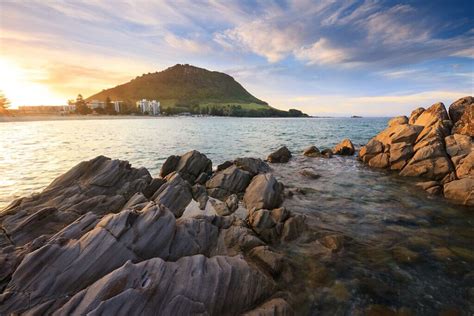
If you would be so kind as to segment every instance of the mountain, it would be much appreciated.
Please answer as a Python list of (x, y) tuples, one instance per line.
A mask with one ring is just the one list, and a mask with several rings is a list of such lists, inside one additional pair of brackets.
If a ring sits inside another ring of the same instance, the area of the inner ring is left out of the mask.
[(186, 112), (224, 116), (304, 116), (299, 110), (282, 111), (272, 108), (265, 102), (255, 97), (232, 77), (224, 73), (212, 71), (186, 64), (178, 64), (160, 72), (150, 73), (137, 77), (129, 82), (100, 92), (89, 97), (86, 101), (95, 100), (105, 101), (108, 96), (112, 100), (122, 100), (132, 108), (138, 100), (144, 99), (160, 101), (162, 112), (169, 114), (174, 114)]

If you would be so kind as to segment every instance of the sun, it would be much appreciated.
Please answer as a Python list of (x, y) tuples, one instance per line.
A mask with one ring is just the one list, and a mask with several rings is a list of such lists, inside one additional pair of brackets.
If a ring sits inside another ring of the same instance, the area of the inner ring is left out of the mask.
[(0, 67), (2, 74), (0, 77), (0, 90), (2, 90), (5, 96), (10, 100), (12, 109), (22, 105), (56, 105), (66, 103), (63, 99), (58, 97), (49, 89), (47, 85), (41, 83), (40, 81), (42, 74), (41, 69), (31, 69), (22, 67), (13, 61), (4, 58), (0, 58)]

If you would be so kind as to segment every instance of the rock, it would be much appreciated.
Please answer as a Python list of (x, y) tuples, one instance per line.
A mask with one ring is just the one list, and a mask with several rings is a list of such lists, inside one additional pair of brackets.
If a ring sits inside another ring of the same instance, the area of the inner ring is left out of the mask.
[(418, 108), (414, 110), (413, 110), (410, 116), (409, 121), (408, 123), (412, 125), (415, 124), (416, 119), (425, 111), (425, 109), (421, 107)]
[(321, 155), (326, 158), (331, 158), (333, 155), (333, 153), (331, 149), (324, 149), (321, 151)]
[(193, 184), (198, 176), (199, 177), (202, 173), (211, 174), (212, 170), (212, 161), (203, 154), (195, 150), (193, 150), (181, 156), (178, 164), (175, 171), (179, 172), (181, 174), (182, 178), (189, 181)]
[(305, 177), (312, 179), (318, 179), (322, 176), (308, 169), (303, 169), (298, 172), (304, 177)]
[(465, 157), (471, 152), (473, 147), (471, 137), (466, 135), (456, 134), (445, 137), (445, 141), (446, 151), (449, 156), (453, 162), (454, 166), (457, 166), (460, 160)]
[(216, 172), (206, 184), (210, 196), (220, 199), (224, 200), (228, 196), (232, 194), (236, 194), (244, 192), (247, 187), (251, 181), (252, 177), (250, 173), (241, 169), (234, 165), (231, 166), (223, 170)]
[(179, 173), (169, 174), (169, 180), (163, 185), (159, 189), (152, 198), (155, 202), (163, 205), (170, 209), (177, 218), (181, 216), (184, 211), (186, 207), (193, 198), (192, 193), (192, 189), (188, 182), (183, 179)]
[(449, 174), (453, 171), (452, 164), (450, 160), (444, 156), (439, 157), (431, 158), (425, 160), (421, 160), (417, 161), (413, 159), (401, 170), (400, 174), (401, 176), (418, 177), (423, 177), (429, 179), (438, 180), (442, 180)]
[(344, 237), (341, 235), (329, 235), (320, 239), (319, 241), (323, 246), (327, 248), (333, 252), (337, 252), (341, 250), (343, 248), (344, 244)]
[(154, 195), (154, 193), (167, 181), (161, 178), (153, 178), (151, 182), (149, 184), (143, 191), (144, 196), (149, 199), (150, 198)]
[(199, 184), (204, 185), (209, 178), (209, 174), (205, 172), (202, 172), (196, 179), (195, 183)]
[(148, 171), (144, 168), (137, 169), (131, 167), (127, 161), (113, 160), (102, 155), (89, 161), (83, 161), (64, 174), (55, 179), (50, 185), (39, 194), (17, 200), (3, 210), (0, 219), (3, 228), (8, 235), (11, 242), (16, 246), (23, 245), (42, 235), (51, 236), (87, 212), (102, 215), (111, 212), (118, 212), (135, 193), (144, 191), (149, 185), (152, 179)]
[(234, 213), (237, 209), (239, 205), (239, 200), (237, 195), (236, 194), (232, 194), (227, 198), (225, 202), (230, 212), (230, 213)]
[(319, 149), (315, 146), (310, 146), (303, 150), (303, 155), (309, 157), (320, 157), (321, 155), (321, 153)]
[(55, 314), (68, 315), (72, 314), (81, 315), (96, 313), (116, 315), (121, 314), (133, 315), (138, 314), (187, 315), (208, 314), (206, 315), (239, 314), (248, 310), (257, 303), (270, 296), (275, 286), (265, 275), (246, 263), (242, 256), (232, 257), (225, 257), (219, 256), (210, 258), (200, 255), (182, 258), (175, 262), (166, 262), (158, 258), (154, 258), (134, 264), (129, 261), (120, 268), (105, 276), (87, 288), (73, 296), (67, 303), (58, 310)]
[(408, 118), (405, 116), (399, 116), (395, 117), (390, 120), (389, 119), (388, 125), (389, 127), (399, 125), (408, 124)]
[(267, 163), (260, 159), (254, 158), (237, 158), (234, 162), (235, 165), (239, 168), (250, 173), (252, 177), (260, 173), (267, 173), (271, 171), (270, 167)]
[(376, 168), (387, 168), (389, 165), (389, 155), (385, 153), (380, 153), (369, 160), (369, 166)]
[(401, 170), (414, 155), (413, 145), (403, 142), (398, 142), (400, 143), (395, 143), (390, 146), (390, 156), (389, 160), (390, 166), (392, 170)]
[(233, 162), (231, 161), (226, 161), (223, 163), (218, 165), (217, 168), (216, 172), (227, 169), (229, 167), (233, 165)]
[(160, 177), (163, 178), (165, 177), (176, 170), (177, 167), (180, 159), (180, 156), (174, 155), (170, 156), (169, 156), (163, 164), (160, 171)]
[(263, 266), (265, 271), (269, 271), (273, 275), (278, 275), (281, 271), (283, 263), (284, 258), (282, 254), (277, 253), (272, 250), (267, 246), (259, 246), (252, 249), (249, 254), (249, 257), (253, 259)]
[(463, 178), (463, 179), (452, 181), (444, 185), (444, 196), (448, 199), (452, 200), (460, 204), (469, 205), (474, 205), (474, 178)]
[(384, 147), (382, 143), (374, 138), (373, 138), (364, 146), (360, 149), (359, 153), (359, 157), (363, 162), (368, 163), (372, 158), (381, 153), (384, 151)]
[(452, 132), (453, 134), (455, 133), (469, 136), (474, 138), (474, 99), (471, 95), (460, 99), (454, 102), (449, 108), (449, 114), (454, 124)]
[(249, 214), (249, 223), (254, 230), (259, 234), (262, 230), (270, 228), (273, 228), (276, 224), (276, 223), (271, 215), (271, 211), (264, 209), (258, 209), (260, 210), (251, 211)]
[(412, 251), (407, 248), (401, 246), (397, 246), (392, 249), (392, 253), (393, 257), (398, 263), (405, 264), (412, 263), (417, 261), (421, 258), (420, 257), (417, 253)]
[(424, 128), (414, 125), (410, 125), (404, 124), (406, 125), (400, 125), (387, 129), (391, 132), (386, 143), (389, 144), (399, 143), (403, 142), (409, 144), (413, 144), (422, 130)]
[(352, 155), (355, 153), (355, 149), (352, 143), (349, 139), (344, 139), (344, 140), (335, 146), (332, 150), (333, 154), (338, 155)]
[(197, 184), (195, 184), (192, 188), (192, 195), (194, 200), (197, 201), (201, 210), (204, 210), (209, 199), (206, 189), (203, 185)]
[(460, 179), (469, 177), (470, 178), (474, 178), (474, 151), (471, 151), (467, 156), (459, 160), (458, 164), (456, 168), (456, 176)]
[(438, 181), (427, 181), (423, 182), (420, 182), (416, 183), (416, 185), (424, 190), (426, 190), (435, 186), (439, 186), (440, 185)]
[(282, 240), (287, 242), (295, 239), (298, 238), (305, 228), (304, 217), (301, 215), (296, 215), (292, 217), (285, 221), (283, 228), (282, 235)]
[(285, 207), (279, 207), (281, 208), (274, 209), (271, 211), (271, 215), (275, 222), (277, 223), (281, 223), (285, 222), (288, 217), (289, 219), (290, 213)]
[(294, 311), (288, 303), (284, 299), (280, 298), (275, 298), (266, 302), (254, 309), (244, 314), (246, 316), (258, 316), (289, 315), (295, 315)]
[(418, 126), (428, 127), (432, 125), (442, 121), (447, 120), (449, 121), (449, 117), (445, 107), (443, 103), (439, 102), (434, 104), (420, 114), (418, 118), (415, 120), (414, 125), (420, 125)]
[(244, 199), (243, 199), (246, 206), (248, 210), (255, 209), (272, 209), (276, 208), (280, 206), (283, 200), (283, 190), (284, 188), (282, 184), (278, 182), (272, 174), (267, 173), (265, 174), (260, 174), (254, 177), (245, 192)]
[(227, 206), (226, 203), (215, 199), (211, 199), (210, 202), (217, 214), (221, 216), (227, 216), (231, 214), (231, 212)]
[(286, 146), (282, 146), (284, 147), (280, 147), (279, 149), (272, 153), (267, 157), (267, 161), (269, 161), (271, 163), (284, 163), (288, 162), (292, 155), (291, 153)]

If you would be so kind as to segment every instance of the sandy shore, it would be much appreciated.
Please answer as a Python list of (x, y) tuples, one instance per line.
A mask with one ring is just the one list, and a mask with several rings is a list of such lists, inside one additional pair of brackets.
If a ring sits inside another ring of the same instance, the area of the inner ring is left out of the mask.
[(122, 115), (118, 116), (100, 115), (89, 115), (85, 116), (77, 115), (62, 116), (48, 115), (39, 115), (37, 116), (0, 116), (0, 123), (5, 122), (17, 122), (40, 121), (73, 120), (104, 120), (104, 119), (108, 120), (131, 119), (154, 119), (158, 117), (146, 116)]

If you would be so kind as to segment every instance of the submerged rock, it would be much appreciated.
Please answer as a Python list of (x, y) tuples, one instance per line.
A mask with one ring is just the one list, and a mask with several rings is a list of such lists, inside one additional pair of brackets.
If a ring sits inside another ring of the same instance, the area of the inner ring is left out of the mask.
[(281, 147), (277, 150), (269, 155), (267, 158), (267, 160), (271, 163), (285, 163), (289, 161), (292, 156), (291, 152), (290, 152), (286, 146), (282, 146), (284, 147)]
[(320, 157), (321, 155), (321, 153), (319, 149), (315, 146), (310, 146), (303, 150), (303, 155), (309, 157)]

